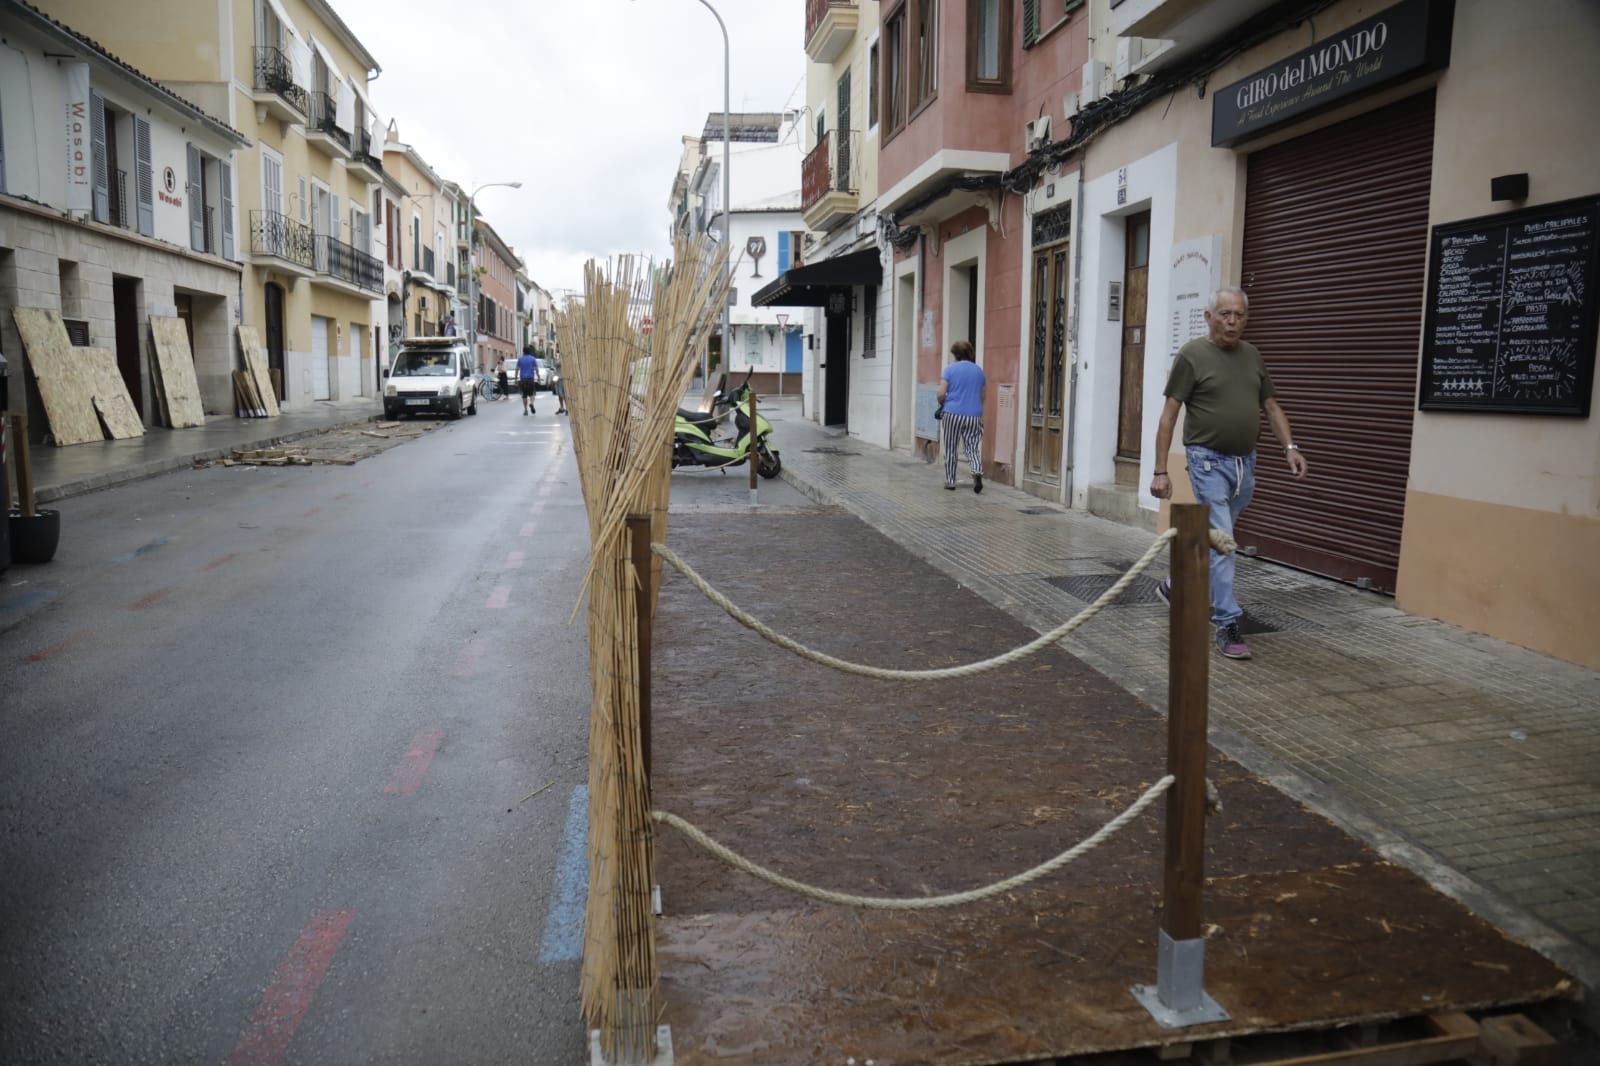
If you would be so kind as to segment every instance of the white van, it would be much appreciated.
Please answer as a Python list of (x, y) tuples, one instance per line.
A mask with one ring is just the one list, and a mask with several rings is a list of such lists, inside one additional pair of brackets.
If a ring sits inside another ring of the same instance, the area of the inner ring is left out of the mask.
[(457, 337), (417, 337), (402, 341), (387, 372), (383, 403), (385, 417), (392, 420), (407, 413), (436, 412), (457, 420), (464, 413), (477, 414), (476, 368), (474, 356), (465, 341)]

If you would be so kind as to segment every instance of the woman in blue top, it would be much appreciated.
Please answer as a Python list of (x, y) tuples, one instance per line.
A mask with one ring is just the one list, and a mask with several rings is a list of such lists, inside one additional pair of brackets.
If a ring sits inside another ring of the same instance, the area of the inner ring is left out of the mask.
[(983, 401), (986, 379), (983, 370), (976, 365), (973, 346), (968, 341), (957, 341), (950, 349), (956, 361), (944, 369), (937, 399), (943, 406), (942, 420), (945, 431), (945, 489), (956, 489), (956, 440), (961, 442), (972, 470), (974, 493), (981, 493), (983, 489), (981, 454), (983, 430)]

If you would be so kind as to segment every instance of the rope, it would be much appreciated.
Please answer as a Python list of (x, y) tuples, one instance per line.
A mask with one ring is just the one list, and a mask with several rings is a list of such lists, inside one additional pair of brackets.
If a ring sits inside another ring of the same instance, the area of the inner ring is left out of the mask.
[(714, 840), (692, 824), (677, 816), (663, 811), (651, 811), (654, 821), (673, 826), (702, 848), (738, 869), (791, 892), (827, 903), (877, 910), (924, 910), (965, 904), (990, 898), (1016, 889), (1057, 870), (1096, 847), (1137, 817), (1175, 782), (1175, 776), (1167, 775), (1150, 787), (1130, 806), (1086, 839), (1038, 866), (990, 885), (961, 892), (931, 897), (895, 898), (865, 897), (820, 888), (786, 877), (749, 860)]
[[(1084, 609), (1061, 625), (1025, 644), (989, 659), (952, 667), (923, 670), (892, 669), (851, 662), (811, 648), (774, 630), (739, 607), (712, 586), (686, 562), (664, 544), (652, 543), (654, 553), (675, 568), (710, 600), (738, 622), (773, 643), (811, 661), (848, 673), (885, 680), (918, 681), (936, 681), (971, 676), (1011, 664), (1055, 643), (1085, 624), (1118, 598), (1176, 536), (1176, 529), (1170, 529), (1157, 537), (1144, 554), (1115, 583)], [(1219, 530), (1210, 530), (1212, 548), (1223, 553), (1232, 553), (1236, 546), (1232, 538)]]

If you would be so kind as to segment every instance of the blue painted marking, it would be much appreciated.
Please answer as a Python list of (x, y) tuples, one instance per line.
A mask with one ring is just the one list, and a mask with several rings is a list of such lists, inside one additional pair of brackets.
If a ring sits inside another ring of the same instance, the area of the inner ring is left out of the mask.
[(113, 562), (128, 562), (148, 554), (168, 544), (169, 538), (163, 537), (137, 548), (131, 552), (115, 557)]
[(587, 887), (587, 785), (579, 784), (573, 790), (556, 869), (555, 889), (545, 925), (539, 957), (541, 962), (575, 961), (581, 958)]
[(7, 611), (29, 607), (42, 601), (53, 597), (54, 593), (48, 590), (40, 589), (22, 594), (15, 599), (0, 605), (0, 611)]

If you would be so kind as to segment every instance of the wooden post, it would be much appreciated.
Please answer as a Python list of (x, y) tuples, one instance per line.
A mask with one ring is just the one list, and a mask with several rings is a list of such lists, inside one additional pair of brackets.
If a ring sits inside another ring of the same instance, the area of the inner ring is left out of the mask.
[(1203, 504), (1174, 504), (1170, 510), (1177, 535), (1171, 546), (1168, 730), (1167, 772), (1177, 779), (1167, 793), (1162, 919), (1158, 939), (1158, 977), (1156, 987), (1139, 986), (1134, 993), (1164, 1027), (1179, 1027), (1227, 1019), (1229, 1015), (1204, 992), (1204, 937), (1202, 920), (1209, 670), (1211, 639), (1209, 509)]
[(16, 480), (19, 511), (23, 516), (30, 517), (36, 515), (36, 502), (31, 465), (31, 457), (26, 413), (12, 414), (13, 437), (12, 443), (16, 453)]
[(639, 684), (639, 720), (642, 760), (648, 789), (651, 775), (651, 671), (653, 606), (654, 600), (651, 587), (653, 567), (651, 546), (652, 524), (650, 515), (630, 514), (625, 521), (629, 530), (632, 566), (640, 578), (635, 593), (637, 628), (637, 669)]
[(757, 397), (755, 387), (749, 386), (749, 407), (750, 425), (748, 441), (749, 482), (750, 500), (752, 504), (756, 504), (758, 491), (757, 482), (759, 458), (758, 444), (759, 436), (757, 428)]

